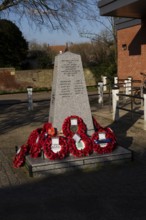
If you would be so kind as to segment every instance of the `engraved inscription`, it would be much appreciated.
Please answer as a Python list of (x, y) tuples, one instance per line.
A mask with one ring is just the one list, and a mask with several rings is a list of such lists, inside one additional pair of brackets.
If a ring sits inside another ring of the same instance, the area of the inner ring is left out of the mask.
[(81, 70), (78, 60), (62, 60), (61, 69), (61, 73), (65, 75), (66, 76), (71, 77), (72, 75), (72, 77), (79, 73), (80, 73)]
[(82, 80), (77, 80), (75, 81), (74, 90), (76, 95), (79, 94), (83, 94), (83, 89), (84, 89)]
[(84, 84), (82, 80), (79, 76), (82, 75), (82, 70), (79, 59), (76, 59), (74, 58), (70, 60), (69, 59), (65, 59), (61, 60), (60, 67), (60, 75), (62, 79), (60, 80), (59, 85), (59, 94), (61, 97), (62, 98), (69, 98), (73, 96), (71, 95), (79, 95), (84, 94)]
[(71, 95), (71, 88), (70, 90), (71, 84), (71, 80), (63, 80), (61, 81), (60, 82), (60, 94), (59, 95), (63, 97), (70, 97)]

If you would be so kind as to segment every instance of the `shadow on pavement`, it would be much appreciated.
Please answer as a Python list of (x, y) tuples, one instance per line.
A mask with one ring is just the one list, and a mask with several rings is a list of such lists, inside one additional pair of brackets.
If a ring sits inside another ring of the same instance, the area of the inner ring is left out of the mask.
[(21, 186), (9, 187), (0, 189), (1, 208), (0, 211), (0, 219), (5, 220), (16, 219), (14, 220), (22, 219), (20, 220), (27, 219), (47, 219), (54, 220), (63, 219), (67, 220), (69, 219), (73, 220), (77, 219), (81, 220), (96, 219), (126, 220), (133, 219), (138, 219), (145, 220), (146, 212), (145, 206), (146, 198), (146, 177), (143, 172), (146, 167), (142, 170), (140, 164), (131, 162), (131, 163), (121, 165), (106, 167), (99, 167), (95, 172), (75, 172), (68, 174), (47, 177), (42, 179), (34, 179), (31, 183), (19, 185)]
[(126, 148), (128, 148), (132, 145), (133, 141), (133, 136), (129, 137), (128, 135), (127, 137), (127, 132), (138, 120), (139, 118), (140, 120), (141, 116), (142, 115), (136, 114), (132, 117), (131, 118), (131, 113), (129, 112), (127, 113), (121, 117), (120, 118), (119, 120), (112, 123), (108, 125), (115, 133), (117, 137), (118, 143), (122, 146)]
[[(95, 219), (102, 220), (130, 220), (146, 220), (146, 211), (145, 207), (146, 199), (146, 150), (143, 149), (143, 151), (139, 156), (140, 160), (118, 165), (99, 166), (95, 171), (85, 172), (78, 171), (65, 174), (41, 178), (32, 179), (27, 177), (28, 181), (27, 183), (22, 183), (19, 185), (2, 188), (0, 190), (0, 219), (3, 220), (24, 220), (41, 219), (60, 220), (83, 220)], [(28, 125), (32, 122), (37, 122), (44, 123), (48, 115), (49, 103), (36, 106), (33, 111), (28, 111), (25, 104), (1, 107), (0, 110), (1, 115), (0, 126), (0, 132), (6, 134), (10, 131), (23, 126)], [(112, 128), (116, 134), (119, 144), (127, 148), (128, 148), (132, 145), (134, 136), (127, 137), (127, 132), (139, 118), (138, 114), (131, 121), (131, 114), (127, 113), (116, 122), (107, 125)], [(13, 174), (17, 176), (17, 172), (22, 172), (21, 168)]]
[(17, 128), (21, 128), (23, 126), (28, 125), (32, 123), (38, 122), (42, 123), (42, 124), (48, 120), (49, 102), (45, 102), (42, 104), (43, 103), (38, 103), (34, 104), (34, 110), (30, 111), (28, 111), (28, 108), (27, 103), (20, 104), (7, 106), (1, 106), (0, 109), (0, 133), (3, 134), (7, 133), (8, 132)]
[(8, 106), (18, 104), (22, 103), (21, 102), (20, 100), (12, 99), (8, 100), (0, 100), (0, 107), (4, 106)]

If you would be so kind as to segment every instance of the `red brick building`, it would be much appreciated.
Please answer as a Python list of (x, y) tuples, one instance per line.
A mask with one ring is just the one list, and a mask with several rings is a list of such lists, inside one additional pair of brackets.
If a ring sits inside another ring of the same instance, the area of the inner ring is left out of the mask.
[(117, 73), (119, 78), (126, 78), (131, 76), (135, 79), (141, 79), (140, 71), (146, 73), (146, 1), (142, 0), (100, 0), (98, 4), (100, 11), (101, 16), (110, 16), (115, 17), (115, 23), (117, 31), (117, 42), (118, 64), (118, 73)]
[(49, 48), (53, 51), (58, 54), (61, 52), (63, 53), (65, 51), (66, 47), (66, 45), (52, 45), (54, 46), (49, 46)]

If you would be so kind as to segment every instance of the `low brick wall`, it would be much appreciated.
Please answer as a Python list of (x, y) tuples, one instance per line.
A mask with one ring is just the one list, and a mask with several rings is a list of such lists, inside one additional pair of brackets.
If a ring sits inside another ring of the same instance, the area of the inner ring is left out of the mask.
[(46, 88), (51, 89), (51, 86), (53, 78), (53, 70), (51, 69), (46, 69), (44, 70), (30, 70), (20, 71), (16, 71), (15, 76), (17, 82), (22, 85), (25, 83), (25, 86), (27, 83), (27, 86), (32, 86), (34, 88)]
[[(15, 71), (15, 69), (13, 68), (1, 68), (0, 71), (0, 90), (7, 91), (14, 90), (25, 89), (29, 86), (31, 86), (34, 88), (44, 88), (51, 89), (52, 82), (53, 78), (53, 69), (35, 70)], [(94, 76), (90, 70), (88, 69), (84, 69), (85, 78), (86, 84), (87, 86), (91, 86), (96, 85), (96, 80)]]

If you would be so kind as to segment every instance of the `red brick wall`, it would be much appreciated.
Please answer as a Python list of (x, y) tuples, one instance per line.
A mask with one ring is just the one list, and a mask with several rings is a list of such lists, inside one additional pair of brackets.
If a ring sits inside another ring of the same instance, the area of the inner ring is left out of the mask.
[[(145, 72), (146, 74), (146, 22), (145, 24), (132, 27), (120, 30), (117, 32), (117, 36), (118, 42), (117, 40), (118, 52), (118, 77), (121, 79), (131, 76), (135, 79), (141, 79), (140, 72)], [(127, 45), (127, 49), (125, 50), (123, 50), (122, 45), (125, 44)]]
[[(32, 70), (27, 70), (15, 71), (15, 69), (5, 68), (0, 68), (0, 91), (14, 91), (22, 89), (26, 89), (28, 86), (32, 86), (34, 88), (42, 88), (46, 87), (49, 89), (51, 89), (53, 76), (53, 69)], [(96, 79), (94, 75), (91, 71), (91, 70), (86, 68), (84, 70), (86, 85), (89, 86), (93, 86), (97, 84)]]

